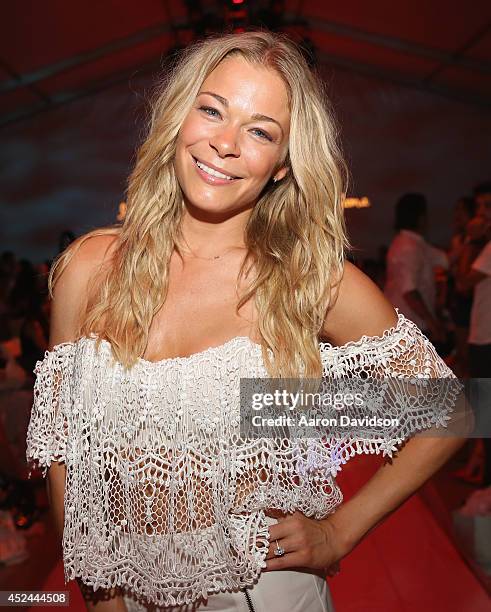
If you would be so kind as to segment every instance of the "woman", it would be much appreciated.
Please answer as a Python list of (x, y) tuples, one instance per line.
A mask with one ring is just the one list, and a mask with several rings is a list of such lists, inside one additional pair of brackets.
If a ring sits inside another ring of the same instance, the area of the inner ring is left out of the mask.
[[(241, 438), (237, 433), (238, 389), (241, 377), (317, 377), (321, 375), (413, 372), (436, 377), (452, 375), (417, 328), (395, 310), (366, 276), (345, 261), (346, 236), (343, 216), (344, 170), (336, 142), (336, 132), (319, 79), (311, 72), (298, 49), (286, 37), (262, 31), (212, 37), (185, 50), (154, 103), (150, 129), (129, 182), (126, 217), (122, 226), (93, 232), (72, 244), (55, 266), (50, 351), (37, 368), (36, 397), (28, 435), (27, 458), (47, 470), (51, 498), (63, 544), (66, 580), (76, 578), (87, 593), (104, 593), (104, 601), (86, 603), (90, 610), (123, 610), (154, 604), (164, 609), (332, 611), (325, 575), (337, 572), (339, 560), (438, 469), (463, 441), (459, 439), (415, 438), (351, 500), (345, 504), (333, 476), (354, 452), (382, 452), (391, 456), (395, 443), (436, 421), (422, 414), (418, 424), (407, 418), (397, 435), (388, 440), (355, 439), (316, 447), (323, 462), (315, 469), (298, 472), (304, 446), (298, 441)], [(330, 340), (319, 349), (319, 336)]]

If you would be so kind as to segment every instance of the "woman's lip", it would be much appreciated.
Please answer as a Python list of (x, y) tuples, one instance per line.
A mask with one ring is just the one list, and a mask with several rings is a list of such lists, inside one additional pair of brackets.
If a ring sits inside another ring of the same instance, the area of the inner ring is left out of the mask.
[[(196, 162), (196, 157), (192, 156), (194, 166), (199, 175), (203, 180), (209, 184), (214, 185), (223, 185), (230, 184), (240, 179), (239, 177), (230, 179), (222, 179), (211, 175), (206, 172), (199, 167)], [(204, 163), (203, 161), (199, 163)]]

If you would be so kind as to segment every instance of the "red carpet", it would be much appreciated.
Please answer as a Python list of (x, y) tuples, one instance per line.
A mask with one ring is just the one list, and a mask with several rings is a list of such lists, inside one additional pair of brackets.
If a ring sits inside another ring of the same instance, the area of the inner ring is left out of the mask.
[[(337, 612), (428, 612), (442, 611), (451, 612), (491, 612), (491, 604), (489, 596), (470, 570), (444, 531), (439, 525), (419, 495), (415, 495), (364, 540), (341, 564), (341, 574), (329, 580)], [(373, 456), (361, 456), (353, 459), (346, 465), (338, 480), (346, 499), (362, 485), (376, 469), (380, 458)]]

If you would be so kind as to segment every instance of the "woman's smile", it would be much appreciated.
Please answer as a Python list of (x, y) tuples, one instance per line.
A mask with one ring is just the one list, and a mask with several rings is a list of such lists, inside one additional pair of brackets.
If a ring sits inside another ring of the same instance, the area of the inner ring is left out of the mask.
[(192, 157), (194, 165), (198, 174), (207, 184), (219, 186), (234, 183), (241, 179), (241, 177), (236, 176), (220, 171), (211, 165), (207, 164), (193, 156)]

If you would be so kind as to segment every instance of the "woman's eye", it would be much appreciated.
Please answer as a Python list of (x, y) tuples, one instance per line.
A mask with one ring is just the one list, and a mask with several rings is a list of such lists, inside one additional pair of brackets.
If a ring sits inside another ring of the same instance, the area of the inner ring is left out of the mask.
[[(220, 113), (215, 109), (211, 107), (203, 106), (202, 106), (198, 109), (204, 112), (208, 115), (212, 117), (216, 116), (220, 116)], [(214, 115), (211, 113), (217, 113), (217, 115)]]
[[(218, 110), (212, 107), (204, 106), (199, 106), (199, 110), (211, 117), (219, 117), (221, 116)], [(258, 135), (261, 138), (271, 141), (273, 140), (269, 134), (258, 128), (254, 128), (252, 131)]]
[(267, 140), (272, 141), (272, 137), (268, 134), (262, 130), (258, 129), (259, 128), (255, 128), (251, 131), (259, 133), (259, 136), (262, 138), (266, 138)]

